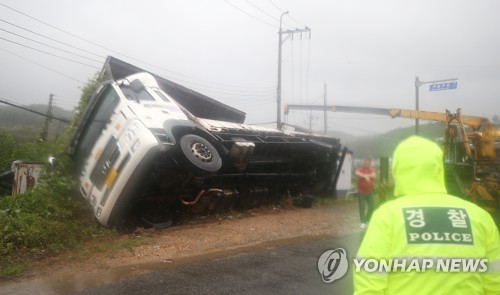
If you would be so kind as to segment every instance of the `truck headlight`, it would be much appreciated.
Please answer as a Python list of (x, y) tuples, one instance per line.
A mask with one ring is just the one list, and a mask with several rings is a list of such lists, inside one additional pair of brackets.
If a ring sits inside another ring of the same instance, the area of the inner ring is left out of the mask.
[(139, 127), (138, 123), (136, 122), (134, 122), (130, 124), (130, 125), (127, 129), (124, 134), (126, 142), (129, 143), (136, 137), (136, 131)]
[(160, 128), (150, 128), (150, 130), (159, 142), (165, 144), (169, 144), (173, 143), (171, 139), (164, 129)]
[(128, 143), (130, 143), (132, 139), (133, 139), (135, 135), (133, 131), (129, 129), (127, 130), (126, 130), (125, 134), (125, 138)]
[(92, 194), (90, 197), (89, 201), (93, 208), (94, 206), (95, 208), (96, 203), (96, 199), (95, 195)]

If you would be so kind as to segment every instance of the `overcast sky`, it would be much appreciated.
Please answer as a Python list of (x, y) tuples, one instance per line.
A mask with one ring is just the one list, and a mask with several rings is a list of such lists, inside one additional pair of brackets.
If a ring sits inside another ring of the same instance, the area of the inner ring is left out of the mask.
[[(276, 100), (279, 18), (283, 11), (290, 11), (283, 18), (283, 30), (310, 28), (311, 34), (297, 34), (283, 42), (282, 77), (283, 103), (308, 104), (322, 104), (326, 83), (328, 104), (413, 109), (415, 105), (415, 76), (424, 81), (459, 78), (457, 90), (429, 91), (429, 85), (420, 86), (420, 109), (439, 112), (461, 108), (465, 114), (491, 117), (499, 113), (500, 85), (500, 0), (421, 0), (417, 1), (395, 0), (296, 0), (292, 1), (276, 0), (150, 0), (146, 1), (112, 0), (101, 1), (35, 0), (0, 0), (0, 97), (22, 104), (47, 103), (50, 92), (55, 94), (55, 105), (70, 109), (78, 103), (80, 87), (101, 68), (107, 55), (111, 55), (151, 71), (248, 113), (246, 123), (276, 122)], [(361, 135), (384, 132), (399, 126), (410, 126), (414, 121), (406, 119), (393, 119), (372, 115), (328, 113), (328, 128)], [(294, 111), (287, 118), (289, 123), (309, 126), (310, 112)], [(318, 130), (323, 130), (323, 113), (312, 112), (312, 127)]]

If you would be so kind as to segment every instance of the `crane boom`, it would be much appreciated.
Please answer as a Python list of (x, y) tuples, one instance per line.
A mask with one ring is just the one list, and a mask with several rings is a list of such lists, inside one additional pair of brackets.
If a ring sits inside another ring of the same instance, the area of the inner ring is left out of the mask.
[[(383, 108), (365, 107), (351, 106), (329, 105), (308, 105), (288, 104), (284, 106), (284, 113), (288, 114), (290, 110), (309, 110), (324, 111), (341, 112), (356, 113), (380, 115), (385, 115), (390, 116), (393, 118), (399, 117), (404, 118), (409, 118), (426, 120), (444, 122), (450, 121), (450, 112), (442, 113), (438, 112), (420, 111), (395, 108)], [(474, 116), (460, 115), (463, 124), (470, 126), (472, 129), (476, 130), (486, 125), (490, 124), (488, 119), (483, 117)], [(459, 110), (456, 114), (460, 114)]]

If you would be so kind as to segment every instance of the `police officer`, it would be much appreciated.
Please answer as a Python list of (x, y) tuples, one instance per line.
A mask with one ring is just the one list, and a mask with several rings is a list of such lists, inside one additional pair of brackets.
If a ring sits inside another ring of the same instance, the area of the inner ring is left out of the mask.
[[(500, 240), (498, 230), (491, 216), (484, 210), (472, 203), (454, 196), (448, 195), (444, 184), (443, 155), (438, 145), (431, 141), (418, 136), (412, 136), (399, 144), (394, 153), (393, 162), (393, 176), (395, 180), (394, 200), (386, 203), (375, 211), (357, 254), (357, 261), (368, 259), (375, 261), (389, 260), (421, 262), (423, 260), (430, 262), (427, 269), (421, 268), (405, 269), (404, 264), (398, 264), (399, 268), (381, 268), (374, 271), (374, 267), (354, 269), (354, 294), (500, 294)], [(466, 268), (466, 263), (482, 260), (480, 266), (472, 271)], [(458, 264), (445, 265), (452, 259)], [(441, 266), (436, 265), (441, 262)]]

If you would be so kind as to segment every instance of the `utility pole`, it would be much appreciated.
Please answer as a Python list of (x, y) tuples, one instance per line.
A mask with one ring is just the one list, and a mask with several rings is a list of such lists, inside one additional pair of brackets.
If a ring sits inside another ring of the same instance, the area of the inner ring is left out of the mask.
[(327, 103), (327, 86), (325, 82), (324, 87), (324, 108), (325, 106), (324, 113), (324, 133), (326, 136), (327, 132), (327, 107), (326, 109)]
[(313, 120), (315, 119), (319, 119), (319, 117), (317, 116), (313, 116), (312, 111), (311, 109), (308, 119), (309, 119), (309, 132), (312, 133)]
[(44, 126), (41, 133), (41, 140), (44, 142), (46, 142), (48, 138), (48, 132), (49, 124), (52, 120), (52, 114), (53, 98), (54, 94), (51, 93), (49, 97), (49, 102), (46, 117)]
[[(288, 11), (281, 13), (280, 20), (280, 25), (278, 35), (279, 33), (278, 54), (278, 72), (277, 95), (277, 129), (281, 129), (282, 125), (281, 114), (281, 75), (282, 53), (282, 44), (292, 36), (296, 33), (311, 32), (311, 31), (307, 26), (303, 29), (288, 30), (284, 31), (282, 29), (282, 19), (284, 15), (289, 13)], [(287, 36), (283, 39), (283, 35)]]

